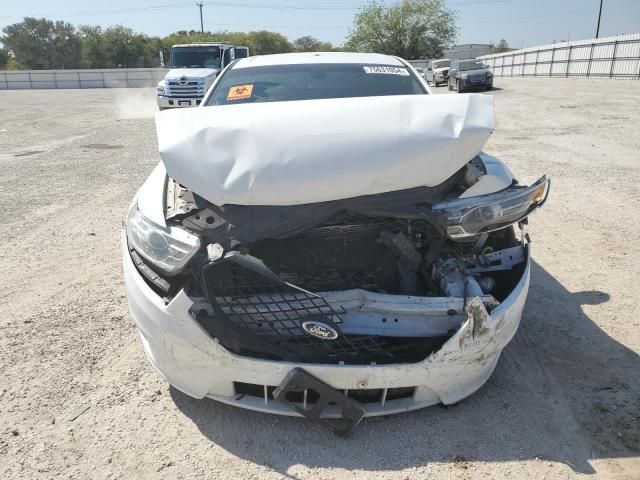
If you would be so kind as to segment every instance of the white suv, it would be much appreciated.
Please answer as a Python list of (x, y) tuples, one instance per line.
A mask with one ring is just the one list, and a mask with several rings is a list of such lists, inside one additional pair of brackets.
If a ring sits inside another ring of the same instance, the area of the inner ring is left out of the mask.
[(440, 59), (436, 60), (429, 61), (425, 70), (425, 77), (426, 81), (436, 87), (437, 87), (441, 84), (447, 83), (448, 77), (448, 72), (450, 65), (451, 61), (448, 59)]

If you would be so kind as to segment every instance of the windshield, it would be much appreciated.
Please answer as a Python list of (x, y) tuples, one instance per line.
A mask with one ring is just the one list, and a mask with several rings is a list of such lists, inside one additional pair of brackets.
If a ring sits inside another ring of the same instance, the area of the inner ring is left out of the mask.
[(487, 67), (480, 61), (472, 61), (468, 62), (460, 62), (459, 66), (459, 70), (462, 71), (466, 71), (480, 69), (484, 69)]
[(232, 69), (227, 71), (216, 86), (206, 105), (220, 105), (242, 103), (269, 102), (354, 97), (427, 94), (415, 76), (406, 67), (359, 64), (297, 64), (295, 65), (280, 65)]
[(221, 63), (220, 48), (216, 46), (202, 46), (198, 47), (174, 47), (171, 51), (171, 68), (220, 68)]
[(444, 60), (446, 61), (442, 61), (434, 62), (433, 64), (433, 68), (438, 68), (449, 67), (450, 65), (450, 61), (448, 60)]

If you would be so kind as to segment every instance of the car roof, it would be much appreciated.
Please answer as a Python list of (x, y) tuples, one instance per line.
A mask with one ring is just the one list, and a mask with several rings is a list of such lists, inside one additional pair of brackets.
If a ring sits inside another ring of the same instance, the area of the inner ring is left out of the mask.
[(279, 65), (312, 64), (351, 64), (389, 65), (394, 66), (407, 67), (399, 58), (387, 55), (372, 53), (329, 52), (305, 52), (303, 53), (289, 53), (257, 56), (240, 59), (234, 64), (233, 68), (245, 68), (263, 66)]
[(231, 45), (226, 43), (220, 42), (196, 42), (194, 43), (180, 44), (176, 44), (172, 45), (172, 48), (195, 47), (202, 46), (222, 46)]

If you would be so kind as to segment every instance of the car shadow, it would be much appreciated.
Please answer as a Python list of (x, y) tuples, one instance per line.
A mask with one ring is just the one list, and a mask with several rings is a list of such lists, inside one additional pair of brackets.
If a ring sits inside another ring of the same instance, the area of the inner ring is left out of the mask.
[(195, 400), (172, 388), (171, 397), (180, 411), (192, 420), (205, 437), (238, 457), (267, 466), (285, 475), (292, 465), (341, 468), (346, 470), (383, 471), (423, 466), (435, 462), (543, 460), (563, 463), (580, 473), (596, 473), (589, 461), (598, 458), (625, 458), (640, 455), (640, 360), (638, 355), (610, 337), (585, 314), (582, 306), (600, 304), (609, 300), (609, 294), (598, 291), (570, 292), (534, 261), (532, 265), (532, 284), (519, 331), (505, 350), (491, 379), (474, 395), (454, 406), (429, 408), (404, 414), (365, 419), (349, 438), (338, 437), (323, 427), (301, 419), (258, 413), (224, 405), (211, 400)]

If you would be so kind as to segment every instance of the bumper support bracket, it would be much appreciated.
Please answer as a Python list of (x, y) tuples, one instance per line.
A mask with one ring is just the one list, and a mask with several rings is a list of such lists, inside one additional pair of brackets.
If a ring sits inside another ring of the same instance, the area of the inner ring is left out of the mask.
[[(307, 372), (301, 368), (294, 368), (287, 375), (282, 382), (273, 392), (274, 398), (310, 420), (330, 427), (338, 436), (348, 436), (364, 417), (365, 409), (360, 403), (348, 397)], [(315, 403), (306, 405), (293, 402), (287, 399), (287, 394), (291, 392), (303, 392), (308, 390), (314, 391), (319, 397)], [(322, 411), (330, 404), (336, 404), (341, 410), (342, 418), (335, 420), (321, 419)]]

